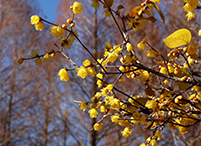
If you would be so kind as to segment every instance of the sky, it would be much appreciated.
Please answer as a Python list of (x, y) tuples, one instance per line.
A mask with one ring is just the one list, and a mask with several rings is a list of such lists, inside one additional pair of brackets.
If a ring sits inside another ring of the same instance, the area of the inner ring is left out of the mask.
[(47, 17), (47, 20), (51, 21), (55, 21), (56, 20), (57, 12), (56, 14), (56, 9), (59, 3), (59, 0), (38, 0), (39, 3), (41, 8), (42, 8), (42, 9), (44, 13)]

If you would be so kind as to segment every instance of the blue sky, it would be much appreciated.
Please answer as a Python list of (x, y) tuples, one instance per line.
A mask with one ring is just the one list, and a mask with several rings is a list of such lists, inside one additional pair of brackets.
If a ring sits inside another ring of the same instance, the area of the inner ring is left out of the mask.
[(39, 3), (41, 8), (42, 8), (42, 9), (44, 13), (47, 17), (47, 20), (51, 21), (55, 21), (57, 15), (56, 10), (57, 7), (59, 3), (59, 0), (38, 0)]

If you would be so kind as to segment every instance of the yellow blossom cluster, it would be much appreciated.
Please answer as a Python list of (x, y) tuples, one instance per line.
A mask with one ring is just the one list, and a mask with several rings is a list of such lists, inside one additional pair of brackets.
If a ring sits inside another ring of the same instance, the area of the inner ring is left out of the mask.
[(40, 17), (37, 15), (32, 15), (31, 18), (30, 23), (35, 26), (35, 29), (38, 30), (42, 31), (44, 27), (44, 23), (42, 22)]
[(198, 0), (184, 0), (185, 3), (186, 1), (186, 3), (183, 8), (187, 13), (187, 15), (186, 16), (188, 21), (192, 19), (193, 18), (195, 18), (196, 13), (192, 12), (193, 11), (194, 11), (198, 4)]
[(89, 60), (85, 60), (83, 63), (84, 66), (78, 67), (80, 68), (75, 69), (75, 72), (77, 72), (77, 75), (84, 79), (85, 77), (91, 75), (89, 76), (94, 77), (96, 74), (95, 68), (93, 66), (89, 66), (91, 65), (91, 62)]
[[(162, 139), (159, 126), (170, 122), (172, 123), (168, 125), (173, 128), (178, 128), (181, 134), (186, 134), (189, 128), (187, 124), (194, 124), (197, 115), (187, 113), (182, 117), (177, 108), (182, 110), (191, 109), (190, 105), (195, 105), (195, 107), (201, 108), (201, 94), (199, 84), (193, 84), (191, 88), (192, 95), (185, 97), (181, 91), (185, 91), (192, 81), (192, 74), (190, 74), (190, 68), (198, 58), (197, 52), (198, 46), (191, 44), (191, 32), (185, 29), (181, 29), (164, 39), (164, 43), (171, 49), (167, 56), (169, 60), (164, 57), (154, 48), (149, 45), (146, 39), (144, 39), (136, 45), (139, 49), (144, 50), (146, 44), (151, 48), (146, 52), (148, 57), (157, 62), (155, 68), (143, 66), (135, 53), (135, 49), (131, 44), (130, 40), (125, 37), (123, 43), (117, 45), (113, 45), (108, 42), (104, 42), (105, 48), (104, 46), (103, 58), (95, 59), (95, 63), (93, 63), (88, 59), (83, 62), (81, 67), (76, 64), (77, 68), (73, 70), (83, 79), (89, 76), (97, 78), (96, 84), (100, 88), (89, 101), (78, 102), (81, 110), (88, 112), (91, 118), (97, 118), (99, 112), (106, 115), (93, 126), (93, 130), (98, 131), (102, 129), (102, 125), (101, 120), (108, 116), (110, 116), (112, 122), (120, 125), (124, 128), (121, 133), (126, 138), (132, 135), (131, 125), (146, 124), (145, 128), (154, 130), (153, 136), (148, 138), (141, 146), (157, 146), (157, 141)], [(155, 8), (158, 12), (163, 22), (165, 22), (164, 16), (157, 5), (156, 2), (160, 4), (160, 0), (147, 0), (139, 6), (134, 8), (131, 12), (123, 17), (130, 27), (135, 31), (140, 30), (142, 27), (144, 22), (148, 21), (155, 22), (157, 18), (151, 17), (145, 17)], [(74, 2), (71, 7), (73, 14), (73, 18), (65, 20), (67, 24), (59, 26), (55, 25), (50, 28), (52, 35), (58, 38), (61, 43), (61, 48), (71, 47), (76, 38), (79, 40), (77, 32), (73, 27), (75, 26), (74, 19), (75, 14), (80, 14), (83, 10), (83, 8), (79, 2)], [(139, 81), (145, 85), (144, 93), (136, 96), (125, 93), (118, 89), (116, 84), (122, 83), (125, 78), (130, 78), (134, 80), (139, 79)], [(187, 12), (188, 21), (196, 16), (193, 11), (196, 7), (198, 3), (198, 0), (184, 0), (186, 3), (183, 8)], [(42, 63), (41, 56), (43, 60), (50, 61), (54, 54), (50, 52), (43, 55), (38, 55), (38, 52), (33, 52), (31, 58), (35, 60), (36, 65), (41, 65)], [(31, 16), (31, 24), (34, 25), (36, 30), (42, 30), (43, 26), (42, 19), (36, 15)], [(68, 69), (64, 68), (60, 69), (58, 75), (61, 81), (69, 81)], [(161, 88), (159, 89), (151, 86), (157, 78), (154, 78), (155, 74), (162, 77), (169, 77), (161, 82), (159, 78)], [(179, 91), (172, 91), (170, 80), (176, 80), (174, 85), (178, 85)], [(114, 74), (119, 74), (115, 81), (113, 81), (107, 78), (107, 74)], [(113, 0), (105, 0), (107, 7), (104, 3), (104, 8), (111, 8), (113, 4)], [(92, 5), (95, 9), (99, 8), (99, 0), (93, 0)], [(185, 61), (183, 65), (176, 63), (179, 58), (183, 57)], [(106, 16), (111, 16), (111, 11), (109, 9), (105, 10)], [(120, 8), (117, 8), (116, 14), (120, 17)], [(17, 61), (20, 64), (24, 63), (22, 58)], [(117, 91), (126, 97), (122, 97), (116, 94)], [(112, 64), (118, 62), (118, 66), (112, 66)], [(162, 57), (162, 61), (157, 60), (159, 56)], [(71, 29), (67, 29), (68, 24), (70, 24)], [(167, 115), (172, 119), (165, 119)], [(201, 37), (201, 29), (198, 33)], [(69, 31), (69, 35), (65, 34)], [(168, 112), (164, 111), (168, 108)], [(84, 45), (82, 46), (86, 49)]]

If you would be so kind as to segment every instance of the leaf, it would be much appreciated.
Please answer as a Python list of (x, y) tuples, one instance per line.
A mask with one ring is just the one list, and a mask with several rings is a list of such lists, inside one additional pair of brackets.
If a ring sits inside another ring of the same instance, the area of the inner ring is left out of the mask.
[(117, 8), (117, 10), (124, 9), (125, 9), (123, 5), (118, 5)]
[(105, 0), (105, 1), (107, 5), (107, 7), (104, 2), (104, 6), (102, 7), (107, 8), (108, 5), (109, 9), (113, 4), (113, 1), (115, 0)]
[(180, 29), (176, 31), (163, 40), (166, 45), (170, 48), (173, 48), (178, 47), (184, 45), (186, 45), (190, 43), (191, 39), (192, 35), (191, 37), (191, 32), (187, 29)]
[(157, 19), (153, 16), (149, 16), (151, 17), (145, 18), (146, 19), (152, 22), (153, 24)]
[(162, 12), (156, 3), (149, 1), (148, 3), (152, 4), (158, 12), (161, 18), (161, 19), (165, 25), (165, 18)]

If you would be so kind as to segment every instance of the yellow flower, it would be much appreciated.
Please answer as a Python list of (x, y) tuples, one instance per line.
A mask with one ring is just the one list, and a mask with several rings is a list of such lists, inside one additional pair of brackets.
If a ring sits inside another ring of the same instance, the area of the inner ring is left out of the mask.
[(95, 76), (98, 78), (103, 79), (103, 74), (99, 73)]
[(118, 120), (120, 117), (116, 115), (112, 115), (114, 116), (111, 116), (111, 121), (116, 123), (120, 120)]
[(47, 61), (51, 61), (51, 57), (48, 53), (42, 58)]
[[(84, 79), (87, 75), (88, 77), (88, 72), (86, 68), (82, 66), (76, 70), (74, 70), (78, 72), (77, 73), (77, 75)], [(77, 70), (78, 70), (79, 71), (77, 71)]]
[(201, 29), (198, 31), (198, 35), (201, 36)]
[(91, 75), (89, 76), (94, 77), (96, 74), (95, 68), (92, 67), (88, 67), (87, 69), (88, 75)]
[(157, 109), (157, 102), (154, 100), (148, 100), (146, 103), (145, 107), (150, 108), (148, 109), (153, 109), (155, 112)]
[(81, 102), (79, 105), (81, 110), (85, 111), (87, 107), (87, 106), (86, 102)]
[(162, 138), (160, 131), (156, 131), (155, 135), (157, 138), (157, 140), (161, 140)]
[(188, 21), (192, 19), (193, 18), (195, 18), (196, 13), (192, 12), (188, 12), (186, 15)]
[(109, 102), (112, 102), (110, 103), (112, 108), (120, 108), (120, 100), (116, 98), (115, 98)]
[(155, 57), (155, 51), (151, 49), (147, 51), (147, 57)]
[(108, 42), (104, 42), (104, 46), (105, 45), (107, 49), (111, 49), (112, 48), (112, 44)]
[(95, 124), (94, 125), (94, 130), (97, 131), (101, 130), (102, 128), (103, 123), (97, 123)]
[(40, 17), (36, 15), (32, 15), (31, 18), (30, 23), (33, 25), (39, 23), (40, 19)]
[(99, 88), (102, 88), (103, 87), (102, 82), (101, 80), (97, 80), (97, 84)]
[(132, 62), (132, 58), (130, 54), (129, 56), (128, 54), (124, 56), (125, 63), (131, 64), (130, 63)]
[(129, 43), (127, 43), (126, 48), (127, 46), (127, 51), (130, 52), (133, 48), (131, 44)]
[(167, 74), (168, 74), (168, 72), (166, 67), (161, 67), (160, 72), (160, 73)]
[(132, 135), (132, 131), (129, 127), (125, 127), (124, 130), (123, 132), (122, 130), (122, 135), (127, 138), (127, 137)]
[(119, 56), (120, 55), (115, 52), (112, 52), (111, 54), (110, 52), (106, 60), (108, 62), (112, 62), (116, 61), (116, 60)]
[(148, 72), (149, 71), (144, 71), (140, 74), (141, 80), (142, 82), (146, 83), (150, 83), (152, 80), (152, 78)]
[[(187, 12), (190, 12), (194, 10), (197, 6), (196, 7), (197, 2), (192, 2), (188, 3), (188, 2), (184, 5), (183, 9)], [(195, 0), (197, 1), (199, 0)]]
[(148, 40), (144, 39), (139, 43), (138, 43), (137, 47), (143, 50), (145, 49), (145, 44), (147, 41)]
[(106, 110), (105, 106), (103, 105), (100, 106), (100, 111), (103, 112), (107, 111)]
[(44, 27), (44, 26), (43, 22), (40, 21), (40, 17), (36, 15), (35, 15), (31, 16), (30, 24), (31, 23), (33, 25), (35, 25), (35, 29), (38, 30), (42, 31)]
[(93, 108), (87, 112), (91, 113), (90, 114), (91, 119), (92, 118), (96, 118), (96, 117), (98, 113), (96, 109)]
[(76, 14), (80, 14), (82, 12), (83, 8), (79, 2), (74, 2), (73, 7), (73, 13)]
[(35, 24), (35, 29), (38, 30), (42, 31), (44, 27), (44, 23), (40, 21), (39, 23)]
[(69, 80), (69, 76), (66, 70), (67, 69), (61, 69), (58, 74), (60, 77), (61, 82), (62, 81), (66, 81)]
[(112, 84), (108, 84), (106, 88), (107, 89), (111, 91), (113, 89), (113, 85)]
[(87, 67), (91, 65), (91, 62), (89, 60), (85, 60), (83, 63), (84, 66)]
[(61, 37), (62, 37), (65, 31), (59, 26), (54, 26), (50, 27), (51, 32), (49, 32), (53, 34), (51, 35), (58, 37), (56, 38)]
[(38, 65), (42, 65), (42, 60), (39, 58), (38, 57), (35, 61), (35, 64)]
[(156, 140), (154, 139), (152, 139), (150, 143), (151, 145), (152, 146), (157, 146), (158, 144)]

